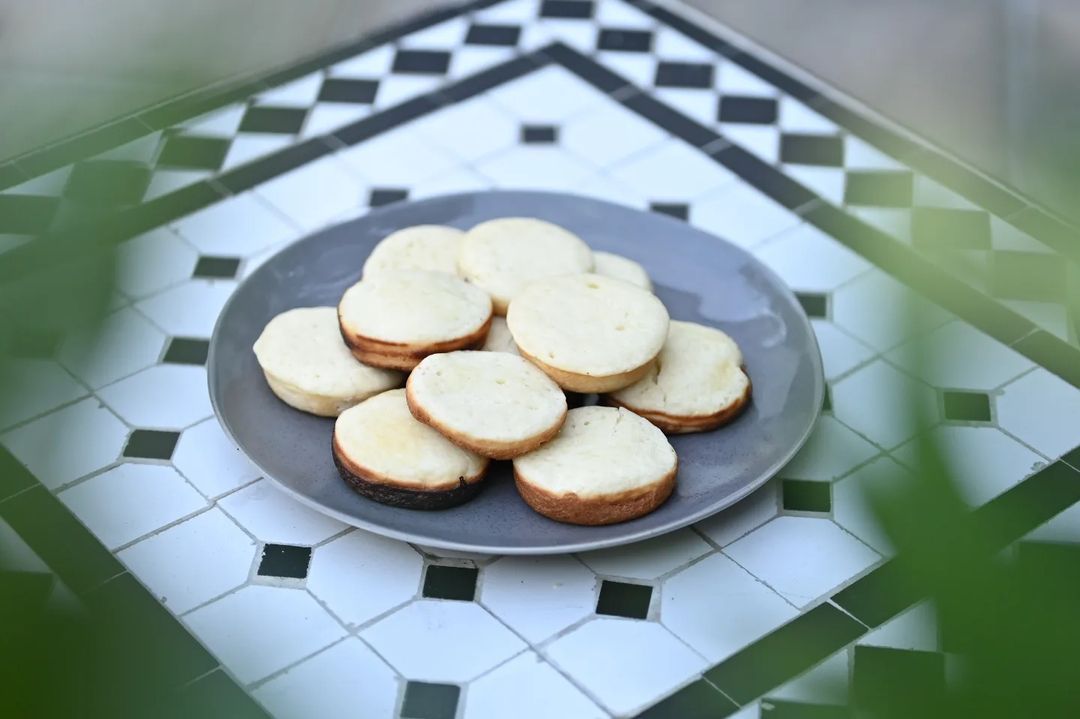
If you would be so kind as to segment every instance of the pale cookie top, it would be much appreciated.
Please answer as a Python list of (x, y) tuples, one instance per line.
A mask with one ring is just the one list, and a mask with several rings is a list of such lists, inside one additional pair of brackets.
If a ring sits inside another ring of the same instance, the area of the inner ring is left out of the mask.
[(477, 442), (521, 442), (550, 431), (561, 422), (567, 410), (565, 395), (555, 382), (530, 362), (518, 356), (502, 352), (459, 351), (428, 356), (413, 371), (407, 384), (411, 401), (432, 419), (433, 423), (453, 435), (463, 435)]
[(270, 321), (254, 344), (253, 349), (260, 366), (276, 379), (302, 393), (329, 397), (355, 398), (376, 393), (400, 385), (404, 375), (400, 372), (367, 366), (355, 359), (341, 337), (336, 309), (332, 307), (310, 307), (290, 310), (276, 316)]
[(484, 291), (446, 273), (414, 270), (384, 271), (365, 279), (346, 290), (339, 304), (339, 314), (342, 324), (352, 331), (364, 337), (385, 342), (417, 344), (454, 340), (476, 332), (491, 316), (491, 300)]
[(376, 245), (363, 266), (363, 277), (367, 277), (388, 270), (426, 270), (457, 274), (457, 259), (464, 232), (455, 228), (437, 225), (419, 225), (399, 230), (387, 236)]
[(534, 283), (512, 303), (507, 315), (508, 326), (517, 345), (522, 352), (560, 370), (591, 376), (606, 376), (624, 373), (649, 363), (659, 352), (667, 335), (669, 316), (661, 301), (647, 291), (623, 281), (594, 274), (580, 274), (545, 279)]
[(636, 489), (656, 483), (673, 471), (677, 465), (676, 453), (664, 434), (651, 423), (626, 409), (600, 406), (589, 406), (570, 410), (559, 435), (536, 450), (513, 460), (515, 471), (529, 484), (556, 495), (573, 493), (582, 498), (596, 498)]
[(497, 316), (492, 318), (488, 334), (482, 348), (485, 351), (496, 352), (503, 352), (518, 355), (520, 354), (507, 325), (505, 318)]
[(590, 271), (593, 266), (592, 252), (586, 244), (575, 235), (554, 224), (532, 218), (501, 218), (477, 224), (464, 235), (458, 260), (458, 272), (471, 282), (487, 291), (492, 297), (497, 310), (501, 310), (532, 281), (550, 276)]
[(690, 322), (671, 321), (668, 337), (654, 366), (642, 380), (610, 395), (619, 402), (640, 410), (678, 416), (705, 416), (715, 414), (730, 406), (742, 397), (748, 388), (749, 380), (741, 368), (742, 356), (737, 344), (727, 335), (718, 329)]
[(652, 292), (652, 283), (645, 269), (638, 263), (620, 255), (599, 251), (594, 251), (595, 273), (605, 276), (623, 280)]
[(418, 489), (451, 489), (459, 485), (459, 478), (470, 479), (481, 473), (488, 463), (487, 459), (456, 446), (432, 428), (416, 420), (409, 410), (403, 389), (381, 393), (343, 412), (336, 420), (334, 434), (340, 452), (351, 462), (395, 484), (411, 486)]

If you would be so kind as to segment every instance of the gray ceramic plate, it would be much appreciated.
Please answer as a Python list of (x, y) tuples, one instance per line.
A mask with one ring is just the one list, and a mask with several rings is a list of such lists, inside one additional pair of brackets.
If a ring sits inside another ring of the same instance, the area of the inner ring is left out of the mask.
[[(823, 397), (822, 365), (811, 325), (792, 293), (775, 274), (741, 249), (671, 218), (576, 196), (530, 192), (490, 192), (442, 197), (392, 205), (301, 240), (265, 262), (236, 290), (220, 316), (211, 341), (208, 366), (211, 399), (224, 429), (267, 477), (301, 501), (340, 520), (388, 536), (430, 546), (487, 553), (544, 554), (592, 549), (633, 542), (677, 529), (715, 513), (738, 501), (775, 474), (805, 442), (819, 413)], [(332, 420), (306, 415), (283, 404), (269, 391), (250, 347), (274, 315), (294, 307), (336, 304), (344, 289), (358, 280), (363, 262), (376, 242), (396, 229), (429, 222), (465, 228), (498, 216), (532, 216), (556, 222), (581, 236), (595, 249), (617, 252), (644, 264), (672, 317), (714, 325), (738, 341), (753, 382), (753, 400), (747, 411), (731, 425), (713, 432), (672, 437), (680, 462), (677, 487), (673, 496), (653, 514), (629, 522), (604, 527), (583, 527), (555, 523), (531, 511), (516, 494), (508, 461), (494, 464), (477, 499), (453, 509), (429, 512), (393, 508), (362, 499), (339, 478), (330, 455)]]

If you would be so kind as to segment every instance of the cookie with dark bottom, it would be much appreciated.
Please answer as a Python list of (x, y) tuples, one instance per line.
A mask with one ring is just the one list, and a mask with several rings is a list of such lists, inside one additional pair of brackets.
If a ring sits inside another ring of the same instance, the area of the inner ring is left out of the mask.
[(404, 390), (392, 390), (375, 396), (343, 412), (335, 423), (332, 446), (333, 458), (341, 476), (353, 489), (371, 500), (394, 506), (415, 509), (442, 509), (460, 504), (477, 495), (489, 465), (489, 460), (454, 444), (430, 427), (416, 420), (409, 410)]

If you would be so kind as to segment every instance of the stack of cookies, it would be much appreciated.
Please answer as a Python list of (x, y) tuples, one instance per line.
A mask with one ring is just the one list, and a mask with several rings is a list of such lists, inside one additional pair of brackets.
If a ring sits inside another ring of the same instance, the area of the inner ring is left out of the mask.
[[(659, 507), (675, 489), (678, 459), (666, 435), (713, 430), (733, 420), (749, 402), (751, 387), (737, 343), (717, 328), (670, 319), (642, 266), (627, 258), (591, 250), (581, 238), (552, 223), (530, 218), (500, 218), (465, 231), (427, 224), (394, 232), (376, 246), (363, 266), (362, 279), (344, 292), (337, 307), (295, 308), (272, 319), (253, 347), (271, 390), (292, 408), (335, 419), (332, 454), (342, 478), (360, 494), (375, 501), (416, 510), (455, 506), (477, 495), (492, 461), (510, 460), (520, 497), (534, 510), (554, 520), (585, 525), (611, 524), (642, 516)], [(581, 395), (596, 395), (598, 401), (568, 410), (567, 392), (581, 404)]]

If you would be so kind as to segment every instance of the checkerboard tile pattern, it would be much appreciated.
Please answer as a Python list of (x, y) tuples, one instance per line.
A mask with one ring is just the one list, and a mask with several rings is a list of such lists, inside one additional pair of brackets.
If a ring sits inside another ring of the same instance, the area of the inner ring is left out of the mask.
[[(435, 24), (74, 166), (3, 191), (0, 200), (38, 208), (1, 232), (28, 237), (92, 194), (88, 172), (126, 178), (104, 201), (130, 205), (253, 164), (311, 139), (324, 145), (319, 156), (121, 244), (120, 294), (104, 343), (66, 338), (55, 357), (25, 361), (26, 392), (0, 414), (0, 443), (67, 506), (272, 715), (339, 716), (362, 704), (375, 716), (514, 716), (556, 708), (566, 716), (630, 716), (688, 698), (723, 713), (754, 717), (764, 704), (844, 704), (843, 697), (808, 695), (809, 675), (841, 675), (896, 658), (870, 649), (933, 653), (924, 615), (887, 624), (843, 649), (865, 631), (828, 601), (874, 574), (896, 551), (871, 509), (871, 495), (912, 481), (912, 454), (928, 436), (943, 442), (962, 477), (965, 502), (980, 507), (1059, 460), (1077, 441), (1080, 391), (969, 323), (914, 293), (812, 222), (813, 207), (840, 207), (921, 252), (960, 236), (985, 238), (950, 250), (959, 256), (1042, 266), (1051, 256), (1041, 244), (881, 151), (736, 62), (623, 0), (506, 0)], [(208, 404), (204, 364), (212, 323), (237, 282), (277, 250), (306, 234), (388, 202), (486, 188), (560, 189), (672, 215), (745, 247), (789, 283), (813, 319), (829, 386), (823, 417), (805, 447), (777, 477), (745, 500), (696, 526), (630, 547), (557, 557), (493, 557), (413, 546), (347, 527), (277, 492), (225, 437)], [(824, 626), (843, 641), (809, 674), (722, 695), (702, 685), (773, 639), (806, 630)], [(598, 64), (528, 63), (469, 98), (433, 95), (556, 40)], [(734, 145), (812, 191), (810, 202), (795, 204), (720, 160)], [(434, 98), (428, 110), (353, 144), (325, 140), (339, 129), (420, 98)], [(659, 121), (622, 85), (624, 80), (722, 139), (702, 145), (680, 122)], [(923, 424), (889, 410), (910, 395), (924, 398)], [(1068, 534), (1076, 518), (1068, 514), (1044, 531)], [(79, 439), (58, 450), (49, 440), (60, 429)], [(1056, 305), (1048, 294), (1004, 301)], [(908, 303), (921, 309), (914, 323), (898, 310)]]

